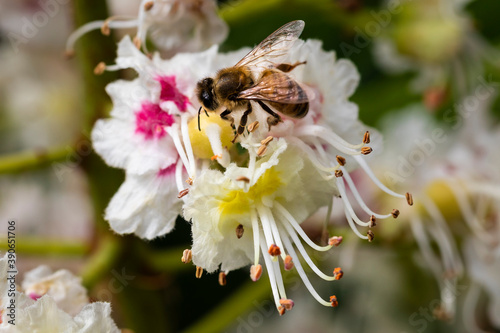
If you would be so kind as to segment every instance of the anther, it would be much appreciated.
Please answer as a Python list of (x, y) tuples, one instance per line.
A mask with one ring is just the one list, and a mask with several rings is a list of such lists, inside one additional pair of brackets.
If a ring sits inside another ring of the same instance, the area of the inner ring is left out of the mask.
[(192, 177), (189, 177), (185, 182), (190, 185), (193, 185), (193, 181), (194, 181)]
[(243, 235), (244, 233), (244, 228), (242, 224), (239, 224), (236, 228), (236, 235), (239, 240)]
[(391, 213), (393, 217), (394, 219), (395, 217), (395, 219), (399, 216), (400, 212), (398, 209), (393, 209)]
[(280, 299), (279, 301), (280, 305), (284, 307), (287, 311), (289, 311), (293, 308), (294, 304), (293, 300), (289, 299)]
[(219, 154), (220, 155), (214, 155), (211, 157), (211, 161), (218, 160), (216, 159), (221, 158), (223, 157)]
[(219, 275), (219, 280), (218, 278), (219, 285), (224, 286), (225, 286), (227, 281), (226, 278), (227, 275), (223, 272), (220, 272)]
[(268, 136), (267, 138), (261, 141), (262, 146), (263, 145), (267, 145), (266, 146), (273, 140), (273, 137), (272, 136)]
[(99, 62), (95, 68), (94, 69), (94, 73), (95, 75), (99, 75), (103, 74), (106, 69), (106, 64), (103, 62)]
[(374, 237), (374, 233), (370, 230), (369, 229), (367, 233), (368, 241), (371, 242), (373, 241), (375, 236)]
[(199, 267), (201, 266), (196, 266), (196, 272), (195, 274), (196, 278), (200, 279), (202, 276), (203, 272), (203, 268)]
[(137, 49), (141, 49), (142, 43), (141, 39), (137, 36), (135, 36), (133, 40), (133, 44), (135, 45)]
[(244, 176), (240, 176), (235, 179), (237, 181), (242, 181), (246, 183), (249, 183), (250, 181), (250, 179)]
[(279, 256), (281, 254), (281, 250), (280, 249), (277, 245), (273, 244), (269, 247), (268, 253), (272, 256), (275, 257), (275, 256)]
[(267, 150), (267, 146), (265, 145), (261, 145), (257, 151), (257, 155), (260, 156), (264, 155)]
[(413, 198), (411, 193), (407, 192), (405, 195), (408, 205), (412, 206), (413, 204)]
[(341, 236), (334, 236), (329, 239), (329, 245), (332, 246), (336, 246), (336, 247), (340, 245), (343, 239), (343, 237)]
[(344, 166), (346, 163), (346, 159), (343, 157), (339, 155), (337, 155), (336, 158), (338, 164), (342, 166)]
[(285, 314), (285, 308), (282, 306), (280, 306), (277, 308), (280, 316), (281, 316)]
[(66, 50), (64, 53), (65, 60), (66, 59), (70, 59), (74, 57), (75, 56), (75, 52), (72, 50)]
[(192, 259), (192, 251), (188, 249), (185, 249), (181, 258), (181, 261), (184, 263), (190, 263)]
[(189, 188), (187, 188), (179, 192), (178, 197), (179, 199), (185, 196), (189, 193)]
[(262, 266), (259, 264), (255, 265), (252, 265), (250, 269), (250, 276), (252, 280), (252, 281), (256, 282), (255, 281), (259, 280), (262, 274)]
[(367, 155), (369, 154), (374, 150), (370, 147), (362, 147), (361, 149), (361, 153), (364, 155)]
[(145, 2), (144, 7), (145, 11), (147, 11), (151, 10), (154, 5), (154, 1), (150, 1), (146, 3)]
[(370, 135), (369, 131), (366, 131), (363, 138), (363, 143), (366, 144), (370, 143)]
[(369, 227), (371, 228), (376, 226), (376, 219), (374, 215), (371, 215), (369, 223)]
[(343, 177), (343, 173), (342, 170), (336, 170), (335, 172), (335, 176), (338, 178)]
[(110, 34), (110, 32), (109, 21), (105, 21), (101, 27), (101, 33), (106, 36), (109, 36)]
[(338, 267), (333, 270), (333, 275), (335, 279), (336, 280), (340, 280), (343, 276), (343, 272), (341, 268), (339, 267)]
[(333, 307), (337, 307), (338, 305), (338, 301), (336, 296), (335, 295), (331, 295), (333, 296), (330, 296), (330, 300), (332, 308)]
[(294, 265), (293, 260), (292, 262), (292, 257), (289, 255), (288, 254), (285, 258), (284, 263), (284, 267), (286, 271), (293, 269)]
[(258, 129), (260, 125), (258, 121), (254, 121), (254, 122), (247, 126), (247, 130), (250, 132), (253, 132)]

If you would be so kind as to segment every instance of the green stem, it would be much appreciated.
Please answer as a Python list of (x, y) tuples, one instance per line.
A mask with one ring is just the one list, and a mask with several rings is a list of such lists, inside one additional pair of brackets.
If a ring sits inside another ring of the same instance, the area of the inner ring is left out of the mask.
[[(255, 301), (260, 300), (265, 297), (270, 295), (270, 284), (264, 279), (256, 282), (249, 281), (236, 292), (231, 295), (228, 299), (202, 319), (187, 329), (184, 333), (196, 333), (200, 332), (209, 333), (214, 333), (221, 332), (229, 326), (238, 317), (249, 311), (253, 307), (255, 307)], [(272, 307), (274, 308), (274, 303), (272, 303)]]
[(20, 152), (2, 156), (0, 156), (0, 174), (18, 173), (24, 171), (43, 167), (55, 162), (62, 161), (68, 158), (74, 150), (69, 145), (62, 147), (57, 147), (46, 149), (29, 150), (24, 152)]
[(109, 273), (112, 268), (117, 261), (121, 253), (121, 242), (116, 237), (110, 236), (102, 239), (100, 245), (94, 252), (93, 256), (88, 259), (87, 263), (80, 274), (82, 278), (82, 284), (89, 290), (105, 276)]
[[(35, 255), (66, 256), (75, 256), (80, 257), (85, 255), (89, 250), (88, 244), (79, 241), (57, 240), (52, 240), (44, 238), (24, 237), (25, 236), (16, 239), (16, 253), (20, 254)], [(0, 239), (0, 251), (4, 252), (8, 250), (7, 239)]]

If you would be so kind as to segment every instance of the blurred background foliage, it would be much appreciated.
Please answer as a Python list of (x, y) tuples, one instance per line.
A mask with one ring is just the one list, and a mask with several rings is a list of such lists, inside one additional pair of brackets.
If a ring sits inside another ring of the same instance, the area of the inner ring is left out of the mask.
[[(78, 41), (76, 58), (62, 63), (63, 43), (46, 46), (27, 45), (17, 53), (9, 52), (8, 28), (4, 28), (0, 36), (1, 56), (0, 75), (0, 168), (2, 189), (0, 207), (3, 221), (14, 216), (18, 221), (18, 253), (21, 272), (40, 264), (68, 268), (81, 275), (92, 299), (111, 301), (117, 325), (138, 332), (300, 332), (306, 330), (313, 332), (417, 332), (410, 316), (426, 307), (437, 297), (438, 289), (430, 274), (418, 268), (412, 258), (414, 244), (403, 244), (396, 249), (379, 238), (373, 243), (360, 245), (353, 268), (340, 283), (329, 284), (312, 280), (328, 295), (332, 288), (342, 302), (337, 309), (322, 308), (300, 287), (296, 287), (297, 276), (287, 276), (297, 306), (282, 318), (269, 306), (271, 294), (266, 277), (255, 283), (250, 282), (246, 269), (230, 273), (226, 287), (219, 286), (216, 274), (196, 279), (193, 266), (180, 263), (181, 251), (190, 246), (190, 227), (179, 218), (174, 232), (151, 242), (145, 242), (132, 236), (119, 237), (111, 233), (102, 216), (107, 203), (123, 181), (123, 172), (109, 167), (94, 153), (81, 153), (89, 142), (89, 132), (95, 120), (106, 115), (111, 104), (104, 90), (105, 85), (118, 77), (116, 73), (94, 76), (93, 69), (98, 62), (112, 63), (115, 56), (115, 40), (96, 31), (90, 33)], [(297, 18), (307, 22), (302, 38), (322, 39), (325, 50), (335, 50), (338, 58), (350, 58), (361, 73), (361, 82), (352, 99), (359, 107), (361, 121), (376, 128), (383, 115), (412, 103), (422, 101), (422, 94), (410, 88), (414, 73), (388, 75), (375, 64), (371, 39), (368, 46), (346, 56), (341, 43), (353, 46), (357, 28), (375, 19), (371, 13), (385, 8), (382, 0), (227, 0), (219, 2), (220, 14), (230, 27), (230, 35), (220, 49), (227, 51), (255, 45), (281, 25)], [(498, 22), (499, 0), (476, 0), (467, 5), (466, 10), (478, 32), (496, 49), (500, 43), (500, 29)], [(107, 18), (106, 2), (97, 0), (74, 0), (64, 8), (66, 37), (76, 27), (90, 21)], [(65, 75), (69, 77), (55, 85), (50, 98), (45, 90), (42, 97), (16, 109), (10, 94), (20, 94), (21, 100), (29, 99), (37, 88), (25, 83), (39, 79), (38, 85), (47, 85)], [(449, 332), (458, 330), (460, 323), (451, 324), (428, 320), (424, 332)], [(70, 161), (74, 164), (62, 183), (54, 176), (54, 165)], [(451, 108), (458, 100), (452, 95), (439, 105), (434, 115), (439, 119), (443, 111)], [(486, 71), (494, 82), (500, 82), (499, 68), (487, 63)], [(333, 252), (330, 258), (317, 258), (319, 264), (329, 267), (338, 261), (339, 255)], [(29, 60), (12, 68), (13, 58), (22, 56)], [(72, 203), (66, 203), (64, 193), (79, 193)], [(492, 110), (500, 116), (500, 103), (497, 98)], [(121, 274), (134, 277), (126, 281), (116, 277)], [(62, 206), (67, 204), (71, 211), (61, 214)], [(348, 232), (336, 230), (335, 234), (344, 234), (349, 242)], [(4, 252), (6, 242), (2, 238), (0, 247)], [(62, 195), (50, 197), (54, 191), (60, 191)], [(57, 233), (65, 228), (74, 230)], [(37, 74), (43, 69), (49, 73)]]

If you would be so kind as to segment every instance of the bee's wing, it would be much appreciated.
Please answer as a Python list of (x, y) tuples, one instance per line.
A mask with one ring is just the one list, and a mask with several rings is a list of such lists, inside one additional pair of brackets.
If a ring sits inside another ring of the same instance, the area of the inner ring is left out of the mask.
[(303, 31), (305, 24), (301, 19), (287, 23), (270, 35), (259, 44), (234, 66), (236, 67), (243, 66), (255, 66), (260, 67), (263, 69), (272, 67), (276, 63), (272, 60), (277, 60), (277, 58), (284, 56)]
[(304, 90), (300, 86), (299, 84), (286, 74), (278, 70), (270, 71), (271, 70), (265, 72), (260, 81), (254, 86), (239, 93), (237, 97), (239, 99), (268, 101), (286, 104), (302, 104), (308, 102), (308, 98)]

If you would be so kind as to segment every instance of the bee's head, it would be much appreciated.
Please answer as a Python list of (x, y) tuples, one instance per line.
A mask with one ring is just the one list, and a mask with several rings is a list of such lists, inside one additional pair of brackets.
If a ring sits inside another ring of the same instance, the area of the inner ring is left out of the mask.
[(206, 109), (210, 111), (215, 111), (219, 106), (214, 93), (213, 86), (214, 80), (211, 78), (206, 78), (201, 80), (197, 84), (196, 93), (199, 100), (202, 105)]

